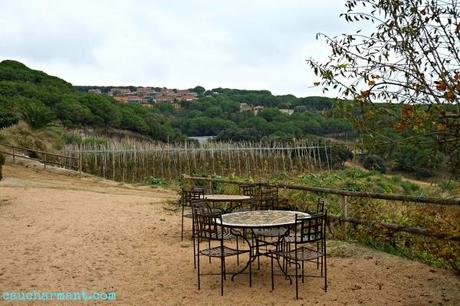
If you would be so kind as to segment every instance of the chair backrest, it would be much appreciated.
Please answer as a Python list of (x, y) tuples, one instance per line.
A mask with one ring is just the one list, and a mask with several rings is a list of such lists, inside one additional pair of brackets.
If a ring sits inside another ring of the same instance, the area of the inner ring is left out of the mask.
[(260, 191), (256, 203), (256, 209), (259, 210), (272, 210), (277, 208), (278, 206), (278, 189), (276, 188), (265, 188)]
[(318, 199), (318, 200), (316, 208), (316, 214), (323, 214), (325, 209), (325, 200), (323, 199)]
[(296, 213), (295, 217), (294, 236), (296, 237), (295, 242), (297, 244), (309, 243), (318, 241), (325, 240), (326, 232), (327, 210), (325, 210), (324, 213), (318, 214), (313, 215), (309, 217), (299, 217)]
[(244, 185), (239, 185), (239, 193), (242, 195), (251, 196), (255, 196), (257, 193), (257, 186), (254, 184), (242, 184)]
[(182, 206), (191, 206), (191, 202), (192, 200), (203, 199), (205, 194), (204, 189), (199, 189), (195, 188), (191, 190), (183, 189), (182, 188), (181, 201)]
[[(194, 235), (199, 239), (221, 240), (222, 235), (219, 234), (222, 232), (220, 224), (221, 222), (221, 215), (213, 212), (212, 208), (210, 207), (205, 199), (193, 199), (191, 202), (193, 219), (195, 231)], [(220, 223), (216, 222), (220, 219)]]

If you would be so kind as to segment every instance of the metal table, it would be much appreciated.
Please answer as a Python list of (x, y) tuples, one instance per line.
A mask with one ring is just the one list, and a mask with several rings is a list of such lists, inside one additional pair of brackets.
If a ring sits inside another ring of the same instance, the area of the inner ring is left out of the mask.
[[(270, 251), (262, 252), (260, 249), (260, 241), (256, 238), (254, 242), (243, 233), (248, 230), (253, 231), (254, 229), (284, 227), (295, 224), (295, 214), (299, 217), (310, 217), (310, 215), (306, 213), (298, 211), (266, 210), (260, 210), (258, 211), (249, 211), (229, 213), (222, 215), (222, 221), (221, 225), (230, 229), (233, 234), (241, 237), (248, 243), (250, 251), (250, 258), (247, 264), (239, 271), (232, 276), (232, 280), (237, 275), (242, 273), (249, 268), (250, 280), (250, 287), (252, 284), (251, 269), (252, 262), (261, 256), (271, 257), (272, 255)], [(277, 261), (283, 273), (285, 273), (278, 260)]]
[(218, 207), (223, 209), (224, 213), (226, 213), (230, 212), (235, 209), (235, 208), (240, 207), (251, 200), (250, 196), (241, 195), (219, 194), (206, 194), (208, 195), (204, 195), (204, 199), (212, 203), (214, 207), (217, 206), (217, 205), (221, 207)]

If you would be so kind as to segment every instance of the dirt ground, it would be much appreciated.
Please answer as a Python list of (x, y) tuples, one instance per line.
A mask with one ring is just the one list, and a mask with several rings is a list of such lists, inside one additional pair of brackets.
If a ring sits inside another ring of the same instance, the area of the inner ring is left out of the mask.
[[(26, 167), (9, 163), (4, 168), (4, 180), (0, 181), (0, 291), (81, 291), (115, 291), (117, 295), (116, 304), (127, 305), (360, 305), (460, 305), (460, 279), (450, 271), (438, 269), (352, 244), (329, 241), (330, 256), (328, 265), (329, 291), (324, 293), (321, 278), (307, 278), (300, 291), (301, 300), (295, 301), (295, 287), (281, 277), (276, 277), (275, 290), (271, 292), (269, 259), (263, 259), (261, 269), (253, 274), (253, 287), (249, 288), (247, 275), (237, 276), (234, 282), (228, 279), (225, 283), (224, 297), (220, 297), (219, 276), (203, 276), (201, 291), (196, 288), (196, 274), (193, 268), (192, 246), (189, 231), (184, 241), (180, 242), (180, 211), (170, 204), (178, 197), (174, 190), (126, 185), (89, 176), (80, 177), (65, 171), (47, 171), (33, 167)], [(218, 271), (218, 263), (216, 259), (210, 264), (203, 260), (202, 267), (208, 271)], [(227, 265), (229, 271), (237, 269), (235, 259), (229, 259)], [(307, 272), (317, 274), (316, 268), (307, 266)], [(57, 304), (45, 301), (44, 305)], [(98, 302), (107, 305), (113, 302)], [(187, 219), (187, 229), (191, 225)]]

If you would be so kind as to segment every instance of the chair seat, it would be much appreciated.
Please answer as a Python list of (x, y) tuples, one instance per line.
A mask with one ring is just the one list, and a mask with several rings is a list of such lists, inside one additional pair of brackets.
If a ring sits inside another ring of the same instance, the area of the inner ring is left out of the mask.
[[(200, 254), (210, 257), (224, 257), (237, 255), (241, 254), (246, 253), (249, 251), (247, 250), (238, 250), (224, 246), (223, 249), (222, 249), (219, 245), (218, 247), (208, 248), (209, 249), (200, 250)], [(222, 254), (222, 250), (223, 250), (223, 253)]]
[(225, 240), (232, 239), (233, 237), (233, 235), (229, 232), (224, 232), (226, 233), (221, 234), (223, 233), (215, 234), (217, 233), (211, 233), (210, 237), (209, 237), (209, 233), (203, 233), (201, 234), (203, 238), (209, 238), (216, 240), (224, 239)]
[[(290, 235), (283, 240), (288, 243), (292, 243), (296, 242), (301, 243), (303, 242), (300, 236), (298, 234), (297, 236), (297, 240), (294, 235), (290, 234), (292, 235)], [(312, 240), (316, 237), (312, 235), (310, 236), (310, 240)], [(304, 238), (304, 242), (306, 239), (307, 238)]]
[(299, 248), (293, 250), (277, 251), (276, 254), (283, 257), (294, 260), (296, 259), (296, 252), (297, 254), (297, 260), (302, 261), (308, 261), (310, 260), (319, 258), (323, 256), (323, 253), (314, 249), (309, 248), (305, 247), (299, 247)]
[(275, 228), (266, 228), (254, 229), (253, 232), (256, 236), (271, 237), (278, 237), (283, 235), (286, 233), (287, 229), (283, 227), (277, 227)]

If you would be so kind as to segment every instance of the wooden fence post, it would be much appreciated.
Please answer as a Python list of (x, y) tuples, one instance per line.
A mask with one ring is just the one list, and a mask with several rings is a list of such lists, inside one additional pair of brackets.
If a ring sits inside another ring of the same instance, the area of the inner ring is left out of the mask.
[(82, 170), (82, 155), (81, 146), (79, 146), (78, 157), (78, 163), (79, 171), (79, 175), (81, 178)]
[[(348, 218), (348, 196), (344, 195), (342, 198), (342, 215), (344, 218)], [(345, 222), (344, 225), (344, 230), (345, 238), (347, 237), (348, 229), (348, 222)]]
[(207, 185), (208, 193), (212, 194), (213, 193), (212, 178), (209, 174), (207, 177)]

